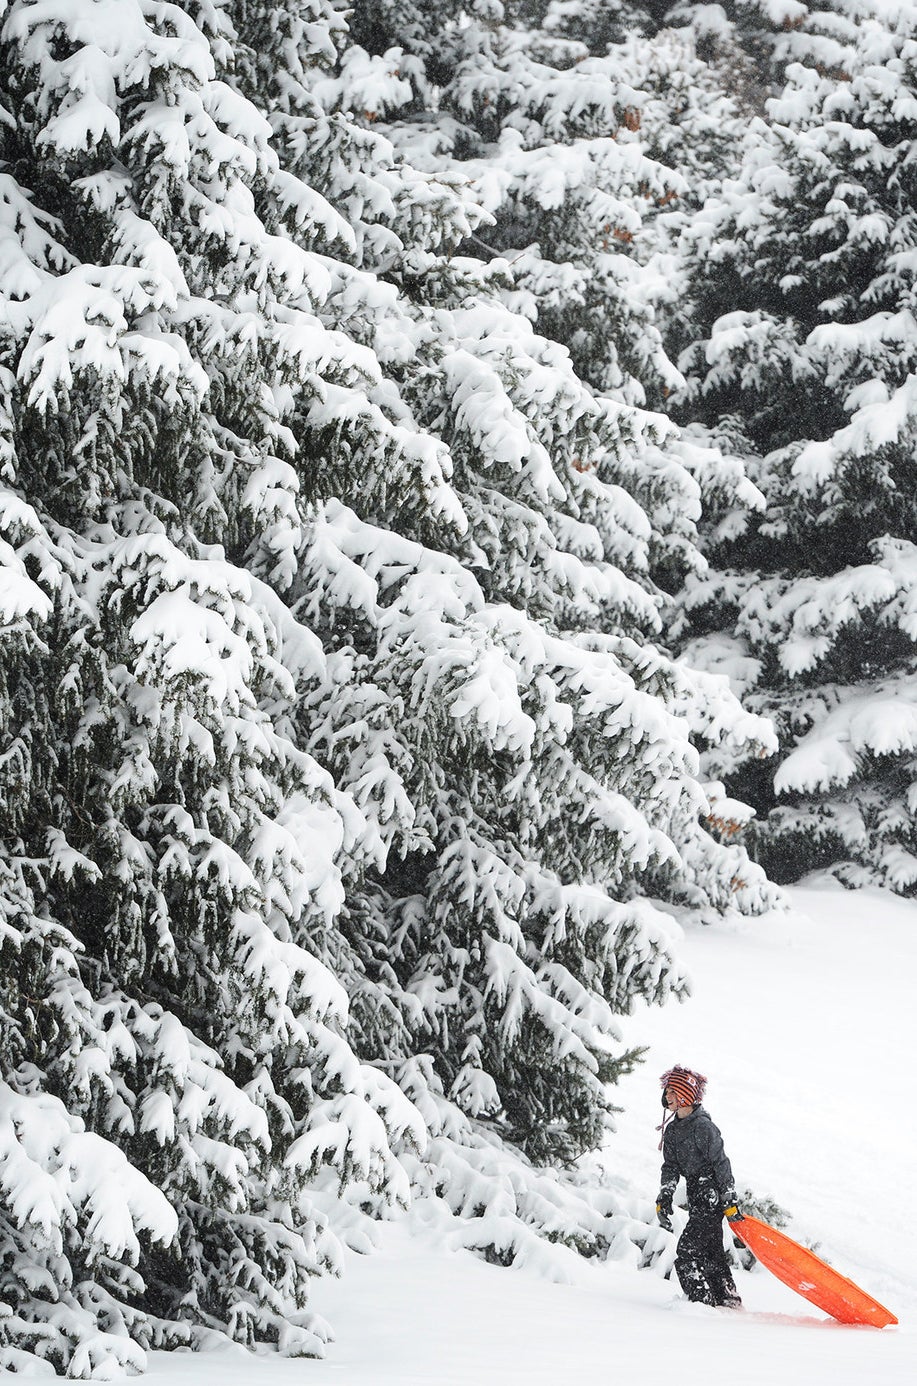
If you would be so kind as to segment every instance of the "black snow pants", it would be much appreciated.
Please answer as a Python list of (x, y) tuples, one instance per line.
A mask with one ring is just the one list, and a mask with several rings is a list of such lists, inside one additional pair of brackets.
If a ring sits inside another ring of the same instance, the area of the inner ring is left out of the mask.
[(675, 1267), (682, 1290), (689, 1300), (715, 1306), (738, 1306), (740, 1302), (723, 1243), (723, 1223), (721, 1210), (712, 1211), (705, 1210), (690, 1210), (688, 1222), (678, 1242), (675, 1263)]

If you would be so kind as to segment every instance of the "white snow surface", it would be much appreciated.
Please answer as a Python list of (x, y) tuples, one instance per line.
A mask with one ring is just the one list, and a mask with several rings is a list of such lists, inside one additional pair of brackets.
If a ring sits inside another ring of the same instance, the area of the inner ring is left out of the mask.
[(698, 1069), (710, 1078), (705, 1105), (723, 1132), (739, 1188), (772, 1198), (792, 1215), (787, 1229), (894, 1311), (901, 1324), (882, 1330), (838, 1325), (760, 1268), (736, 1276), (745, 1307), (737, 1312), (690, 1305), (680, 1298), (676, 1284), (625, 1262), (574, 1262), (569, 1284), (547, 1282), (530, 1271), (494, 1268), (465, 1251), (445, 1251), (424, 1226), (421, 1208), (379, 1229), (379, 1249), (370, 1255), (349, 1254), (344, 1278), (317, 1282), (312, 1306), (332, 1323), (335, 1337), (323, 1361), (277, 1359), (225, 1347), (201, 1355), (150, 1353), (148, 1386), (451, 1386), (584, 1386), (594, 1383), (766, 1386), (889, 1386), (917, 1380), (917, 1288), (913, 1184), (917, 1123), (913, 1070), (917, 1042), (912, 980), (917, 956), (917, 904), (878, 890), (847, 891), (821, 877), (787, 891), (790, 909), (761, 918), (686, 927), (681, 947), (695, 984), (691, 998), (660, 1009), (644, 1007), (624, 1022), (626, 1043), (649, 1045), (647, 1061), (615, 1089), (615, 1101), (625, 1108), (605, 1158), (609, 1183), (626, 1197), (655, 1202), (659, 1162), (655, 1128), (661, 1118), (658, 1076), (674, 1062)]

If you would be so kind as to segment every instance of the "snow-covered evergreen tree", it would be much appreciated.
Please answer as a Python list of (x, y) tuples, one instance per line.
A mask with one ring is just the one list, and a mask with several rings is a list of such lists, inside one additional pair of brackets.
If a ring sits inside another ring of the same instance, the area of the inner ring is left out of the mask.
[[(657, 305), (673, 298), (671, 266), (655, 262), (658, 238), (646, 231), (661, 213), (702, 197), (710, 170), (729, 150), (740, 116), (696, 54), (691, 36), (666, 32), (652, 42), (627, 38), (603, 54), (606, 44), (567, 37), (567, 20), (548, 7), (544, 28), (533, 27), (529, 8), (484, 4), (467, 7), (462, 24), (453, 24), (450, 9), (424, 5), (422, 42), (400, 8), (356, 5), (354, 31), (373, 41), (377, 63), (399, 71), (373, 119), (415, 166), (471, 180), (476, 197), (491, 217), (463, 247), (490, 258), (506, 307), (531, 319), (538, 332), (563, 345), (592, 392), (615, 401), (660, 406), (682, 379), (663, 349), (655, 318)], [(653, 577), (672, 591), (696, 562), (697, 498), (717, 507), (727, 493), (744, 509), (758, 503), (737, 467), (710, 450), (674, 446), (672, 433), (663, 465), (618, 447), (601, 461), (601, 478), (635, 497), (653, 526), (650, 561)], [(672, 169), (683, 164), (687, 178)]]
[[(662, 351), (638, 265), (629, 251), (644, 211), (676, 196), (682, 185), (678, 176), (644, 155), (639, 136), (642, 96), (626, 77), (627, 57), (616, 51), (613, 58), (593, 57), (585, 43), (512, 21), (511, 9), (505, 23), (500, 6), (478, 8), (461, 27), (442, 25), (433, 67), (421, 50), (406, 67), (412, 92), (391, 135), (413, 160), (432, 168), (451, 158), (474, 188), (494, 221), (477, 232), (476, 250), (509, 260), (517, 296), (513, 305), (530, 316), (541, 333), (565, 344), (579, 373), (595, 389), (635, 403), (658, 402), (679, 377)], [(435, 96), (443, 115), (430, 123), (430, 108), (444, 52), (449, 54), (448, 76)], [(395, 27), (390, 41), (403, 41), (399, 25)]]
[[(590, 1196), (554, 1169), (599, 1142), (610, 1121), (608, 1082), (625, 1063), (614, 1017), (638, 996), (659, 1000), (684, 986), (659, 898), (701, 909), (762, 908), (770, 888), (738, 847), (714, 843), (700, 820), (717, 814), (699, 782), (694, 739), (736, 750), (769, 743), (768, 724), (744, 713), (721, 680), (675, 664), (661, 651), (658, 573), (704, 567), (693, 544), (702, 490), (739, 506), (757, 502), (738, 468), (580, 378), (567, 348), (536, 331), (535, 294), (499, 255), (485, 262), (457, 252), (489, 219), (467, 174), (406, 161), (375, 120), (419, 89), (412, 64), (349, 42), (335, 3), (12, 0), (0, 9), (0, 332), (3, 585), (0, 1054), (0, 1252), (4, 1365), (43, 1361), (77, 1376), (139, 1366), (144, 1343), (197, 1343), (211, 1329), (297, 1353), (319, 1353), (326, 1330), (307, 1308), (309, 1278), (336, 1265), (358, 1209), (378, 1214), (425, 1191), (468, 1220), (464, 1240), (504, 1259), (532, 1254), (539, 1234), (595, 1249), (628, 1234), (611, 1198)], [(621, 164), (666, 184), (636, 149)]]
[[(260, 566), (289, 581), (303, 527), (281, 403), (293, 390), (302, 402), (373, 374), (357, 344), (324, 328), (311, 309), (330, 289), (323, 261), (264, 223), (256, 208), (279, 169), (266, 120), (217, 73), (231, 58), (229, 18), (216, 10), (138, 4), (11, 5), (3, 31), (6, 257), (3, 329), (6, 569), (11, 575), (5, 667), (4, 832), (8, 887), (10, 1122), (34, 1094), (63, 1101), (71, 1128), (115, 1143), (161, 1192), (112, 1206), (113, 1233), (91, 1199), (90, 1171), (71, 1157), (79, 1193), (52, 1223), (9, 1167), (4, 1296), (16, 1311), (1, 1327), (13, 1354), (27, 1350), (76, 1375), (137, 1357), (129, 1339), (113, 1347), (105, 1325), (142, 1341), (187, 1341), (190, 1326), (223, 1328), (244, 1342), (266, 1337), (289, 1351), (320, 1351), (324, 1330), (305, 1309), (310, 1277), (338, 1260), (338, 1244), (305, 1188), (322, 1161), (367, 1198), (406, 1199), (406, 1179), (392, 1152), (402, 1138), (422, 1143), (423, 1122), (381, 1073), (365, 1069), (344, 1036), (346, 952), (331, 929), (350, 876), (364, 869), (364, 815), (295, 739), (285, 720), (306, 686), (328, 677), (321, 646), (257, 575), (227, 561), (258, 530)], [(155, 1254), (132, 1235), (127, 1212), (168, 1246)], [(287, 181), (273, 194), (278, 213), (291, 202)], [(73, 1139), (88, 1163), (96, 1147)]]
[(766, 517), (712, 550), (716, 575), (695, 584), (687, 597), (691, 656), (734, 671), (741, 687), (758, 689), (753, 703), (777, 716), (783, 747), (779, 769), (733, 782), (768, 814), (761, 850), (770, 866), (787, 877), (817, 865), (834, 864), (849, 883), (876, 881), (910, 892), (917, 881), (914, 811), (917, 764), (912, 684), (914, 671), (915, 433), (914, 388), (917, 346), (913, 282), (915, 247), (913, 148), (917, 110), (917, 15), (911, 6), (840, 5), (811, 13), (792, 35), (797, 57), (782, 95), (750, 133), (742, 176), (726, 184), (691, 233), (703, 337), (684, 359), (692, 380), (685, 407), (756, 458), (752, 472), (770, 499)]
[[(449, 468), (461, 513), (437, 529), (402, 506), (397, 528), (446, 556), (392, 544), (392, 500), (381, 510), (371, 473), (346, 477), (349, 505), (324, 528), (319, 563), (309, 557), (302, 600), (313, 626), (329, 621), (325, 642), (340, 645), (342, 673), (327, 728), (314, 731), (342, 782), (355, 780), (361, 804), (384, 812), (385, 871), (360, 909), (368, 973), (380, 986), (360, 988), (376, 1051), (392, 1050), (398, 1037), (380, 1028), (398, 1015), (408, 1061), (421, 1046), (441, 1055), (436, 1081), (453, 1095), (465, 1093), (473, 1116), (528, 1101), (507, 1131), (533, 1155), (577, 1153), (591, 1131), (556, 1120), (544, 1131), (541, 1045), (551, 1043), (538, 1022), (532, 1054), (502, 1076), (506, 1036), (486, 1009), (489, 997), (505, 1005), (512, 953), (468, 951), (467, 940), (490, 928), (531, 961), (543, 953), (518, 928), (527, 916), (538, 939), (539, 890), (551, 896), (563, 879), (608, 878), (621, 847), (601, 832), (583, 858), (584, 843), (560, 819), (573, 764), (557, 754), (554, 704), (569, 677), (529, 624), (534, 615), (553, 630), (581, 630), (591, 652), (614, 656), (641, 690), (661, 693), (674, 673), (642, 647), (659, 623), (649, 569), (663, 543), (692, 551), (676, 531), (659, 539), (622, 490), (600, 476), (617, 465), (636, 491), (646, 474), (663, 504), (683, 485), (688, 517), (696, 511), (696, 484), (661, 422), (601, 402), (575, 378), (567, 353), (538, 337), (513, 308), (520, 299), (507, 263), (438, 256), (441, 232), (427, 233), (425, 252), (381, 259), (358, 225), (357, 267), (348, 274), (350, 304), (367, 292), (366, 261), (401, 291), (397, 313), (361, 310), (360, 331), (380, 358), (397, 366), (401, 401), (449, 447)], [(267, 10), (259, 28), (242, 30), (262, 61), (253, 69), (284, 148), (319, 120), (313, 103), (321, 100), (340, 131), (349, 107), (369, 126), (347, 137), (392, 158), (381, 115), (405, 100), (405, 56), (348, 49), (337, 71), (310, 87), (304, 70), (265, 42)], [(575, 1064), (567, 1080), (568, 1098), (595, 1122), (600, 1084)], [(417, 217), (418, 192), (469, 186), (462, 170), (421, 175), (403, 168)], [(519, 1026), (531, 1026), (539, 1009), (526, 966), (512, 984)], [(451, 716), (430, 718), (429, 699), (441, 679), (439, 696), (471, 715), (475, 736)], [(699, 473), (721, 467), (728, 489), (742, 491), (741, 477), (698, 449), (689, 462)], [(419, 634), (412, 629), (420, 591), (428, 590), (438, 623)], [(368, 706), (380, 731), (389, 718), (399, 731), (381, 742), (384, 758), (366, 782), (380, 745), (365, 725)], [(732, 865), (712, 892), (722, 904), (743, 877)], [(339, 728), (347, 683), (356, 683), (352, 730)], [(342, 548), (335, 592), (324, 573), (332, 544)], [(622, 752), (598, 744), (603, 783)], [(705, 702), (684, 685), (674, 694), (673, 709)], [(579, 986), (584, 978), (583, 937), (571, 956)], [(451, 214), (454, 240), (467, 240), (468, 222)], [(694, 839), (692, 806), (675, 838)], [(704, 839), (691, 870), (703, 873), (709, 840)], [(593, 975), (595, 989), (610, 995), (612, 978)], [(643, 583), (619, 585), (622, 566)], [(583, 1104), (576, 1095), (583, 1080), (594, 1095)], [(625, 851), (620, 889), (634, 866)], [(554, 884), (536, 885), (546, 864)], [(393, 786), (373, 778), (397, 771)], [(329, 201), (342, 192), (323, 182)], [(615, 640), (597, 643), (596, 627)]]

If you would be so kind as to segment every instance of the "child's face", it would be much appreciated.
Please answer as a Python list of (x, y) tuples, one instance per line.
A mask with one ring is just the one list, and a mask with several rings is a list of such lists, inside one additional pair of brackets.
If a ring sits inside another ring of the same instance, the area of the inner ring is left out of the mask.
[(666, 1106), (669, 1112), (681, 1118), (685, 1117), (693, 1111), (693, 1105), (685, 1105), (679, 1106), (677, 1095), (673, 1089), (667, 1087), (665, 1090), (665, 1096)]

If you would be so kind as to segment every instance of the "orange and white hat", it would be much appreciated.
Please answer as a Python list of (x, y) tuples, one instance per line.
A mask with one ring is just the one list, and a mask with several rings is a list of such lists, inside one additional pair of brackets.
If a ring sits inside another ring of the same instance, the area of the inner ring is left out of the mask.
[(704, 1075), (677, 1065), (663, 1073), (660, 1080), (664, 1091), (670, 1090), (674, 1093), (677, 1107), (696, 1105), (702, 1101), (706, 1087), (707, 1080)]

